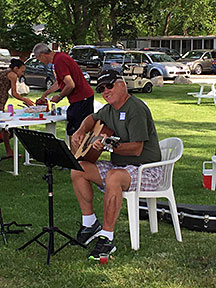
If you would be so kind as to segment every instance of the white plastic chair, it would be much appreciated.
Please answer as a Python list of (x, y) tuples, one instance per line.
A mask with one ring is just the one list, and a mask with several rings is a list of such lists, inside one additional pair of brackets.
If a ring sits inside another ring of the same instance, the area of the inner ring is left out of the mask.
[[(157, 203), (157, 198), (167, 198), (172, 218), (177, 240), (182, 242), (182, 239), (179, 221), (177, 211), (172, 182), (173, 172), (175, 162), (181, 158), (183, 151), (183, 145), (182, 140), (178, 138), (172, 137), (163, 140), (159, 142), (160, 147), (162, 156), (162, 160), (159, 162), (144, 164), (139, 167), (138, 182), (136, 191), (123, 192), (123, 197), (127, 199), (128, 214), (130, 231), (131, 245), (131, 249), (138, 250), (140, 245), (139, 234), (139, 198), (146, 198), (147, 200), (148, 211), (149, 215), (150, 229), (152, 233), (158, 232), (158, 225), (156, 205)], [(156, 167), (162, 165), (164, 174), (157, 191), (140, 191), (141, 184), (141, 180), (142, 170), (146, 168)]]

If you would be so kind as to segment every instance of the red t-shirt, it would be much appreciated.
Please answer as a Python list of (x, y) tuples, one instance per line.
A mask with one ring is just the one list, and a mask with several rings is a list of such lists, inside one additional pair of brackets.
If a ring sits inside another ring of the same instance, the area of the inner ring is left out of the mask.
[(70, 75), (75, 83), (75, 87), (72, 91), (67, 97), (69, 101), (69, 103), (72, 103), (80, 101), (90, 97), (94, 95), (94, 93), (91, 87), (86, 80), (80, 68), (76, 62), (68, 55), (65, 53), (61, 52), (57, 52), (54, 56), (53, 61), (55, 71), (58, 84), (61, 90), (64, 88), (65, 84), (63, 81), (65, 76)]

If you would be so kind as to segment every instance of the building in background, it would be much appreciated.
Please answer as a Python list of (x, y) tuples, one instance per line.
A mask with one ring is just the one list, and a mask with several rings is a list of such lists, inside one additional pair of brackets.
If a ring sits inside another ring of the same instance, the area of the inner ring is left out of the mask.
[(125, 47), (128, 48), (133, 49), (137, 49), (151, 47), (165, 47), (177, 50), (180, 54), (184, 54), (186, 52), (190, 50), (201, 49), (216, 49), (216, 35), (200, 36), (184, 36), (174, 35), (172, 36), (167, 36), (145, 37), (141, 37), (133, 40), (123, 39), (121, 40)]

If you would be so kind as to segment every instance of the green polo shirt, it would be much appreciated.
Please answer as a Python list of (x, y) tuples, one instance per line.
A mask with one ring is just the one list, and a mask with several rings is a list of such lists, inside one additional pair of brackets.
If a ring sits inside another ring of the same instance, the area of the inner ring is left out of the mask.
[(131, 95), (123, 106), (119, 110), (115, 110), (110, 104), (107, 104), (100, 109), (97, 113), (93, 113), (93, 117), (95, 121), (100, 120), (105, 123), (105, 125), (114, 131), (114, 136), (120, 137), (120, 143), (143, 141), (144, 145), (143, 150), (140, 156), (120, 155), (115, 153), (111, 153), (111, 160), (113, 164), (121, 166), (122, 165), (127, 165), (129, 164), (138, 165), (146, 163), (156, 162), (161, 160), (161, 154), (159, 146), (157, 133), (155, 127), (154, 122), (152, 118), (150, 110), (144, 102), (132, 95)]

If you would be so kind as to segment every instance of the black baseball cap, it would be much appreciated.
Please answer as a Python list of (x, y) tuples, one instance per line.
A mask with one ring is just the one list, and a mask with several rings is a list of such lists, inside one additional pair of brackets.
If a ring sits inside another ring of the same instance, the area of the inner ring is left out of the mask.
[(110, 84), (114, 83), (117, 79), (122, 79), (122, 78), (118, 71), (112, 70), (104, 70), (98, 77), (97, 81), (97, 85), (96, 90), (101, 86), (103, 85)]

